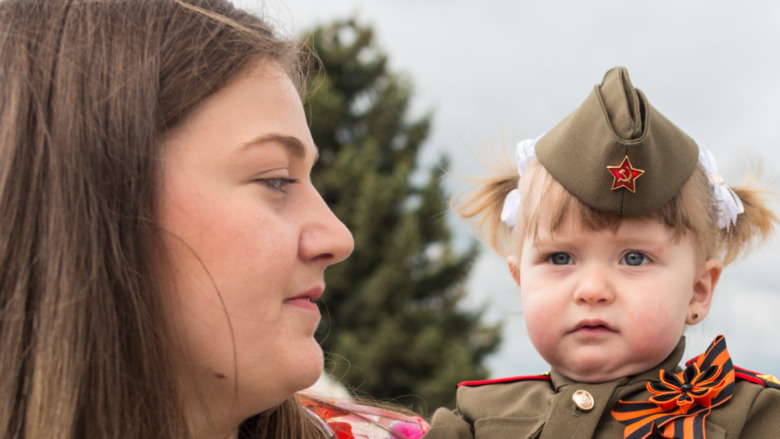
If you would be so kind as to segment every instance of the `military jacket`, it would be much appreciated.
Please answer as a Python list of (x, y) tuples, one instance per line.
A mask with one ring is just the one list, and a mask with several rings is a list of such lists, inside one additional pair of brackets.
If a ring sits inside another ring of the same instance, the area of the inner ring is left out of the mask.
[[(647, 388), (647, 382), (659, 380), (660, 370), (681, 372), (679, 365), (684, 349), (683, 338), (670, 356), (655, 368), (635, 376), (618, 379), (610, 382), (593, 384), (575, 382), (553, 370), (550, 374), (482, 382), (462, 383), (457, 390), (457, 410), (438, 409), (434, 414), (430, 430), (423, 439), (458, 439), (463, 438), (492, 439), (496, 438), (533, 439), (624, 438), (625, 425), (616, 420), (612, 413), (618, 401), (647, 401), (652, 395)], [(704, 430), (707, 439), (733, 439), (780, 438), (780, 386), (774, 378), (737, 368), (731, 398), (713, 409), (704, 418)], [(655, 438), (654, 433), (631, 437)]]

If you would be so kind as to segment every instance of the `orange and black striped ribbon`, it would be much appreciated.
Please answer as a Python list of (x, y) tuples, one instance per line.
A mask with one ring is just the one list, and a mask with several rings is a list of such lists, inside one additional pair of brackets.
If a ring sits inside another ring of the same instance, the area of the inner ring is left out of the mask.
[(724, 403), (733, 396), (735, 373), (723, 335), (718, 335), (704, 354), (700, 356), (682, 372), (676, 374), (661, 370), (659, 382), (649, 382), (646, 387), (652, 395), (648, 401), (630, 402), (619, 401), (612, 411), (613, 417), (626, 426), (624, 432), (624, 439), (645, 439), (653, 437), (660, 437), (680, 439), (705, 439), (704, 420), (713, 408)]

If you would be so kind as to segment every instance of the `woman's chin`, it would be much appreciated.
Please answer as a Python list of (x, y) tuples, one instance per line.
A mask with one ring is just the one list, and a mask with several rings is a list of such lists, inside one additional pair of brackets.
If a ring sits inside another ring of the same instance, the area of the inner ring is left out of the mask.
[(322, 374), (324, 366), (324, 355), (320, 346), (316, 341), (312, 340), (313, 346), (309, 346), (305, 347), (306, 357), (301, 359), (300, 364), (290, 366), (295, 368), (298, 375), (297, 389), (294, 391), (299, 391), (310, 387), (315, 384)]

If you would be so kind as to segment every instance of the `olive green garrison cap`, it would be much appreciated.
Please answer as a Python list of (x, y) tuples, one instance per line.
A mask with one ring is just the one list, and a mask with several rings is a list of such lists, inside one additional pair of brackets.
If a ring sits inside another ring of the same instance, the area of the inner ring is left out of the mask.
[(538, 160), (556, 180), (581, 201), (597, 210), (632, 216), (647, 214), (659, 208), (677, 194), (693, 173), (698, 161), (698, 148), (697, 143), (650, 105), (642, 92), (632, 86), (627, 70), (623, 67), (616, 67), (606, 73), (601, 85), (597, 85), (581, 106), (537, 141), (535, 148)]

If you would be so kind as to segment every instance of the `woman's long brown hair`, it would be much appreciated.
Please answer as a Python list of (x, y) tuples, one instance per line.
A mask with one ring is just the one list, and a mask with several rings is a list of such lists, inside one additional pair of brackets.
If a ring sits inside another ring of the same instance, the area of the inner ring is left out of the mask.
[[(5, 0), (0, 3), (0, 436), (10, 438), (189, 438), (178, 400), (169, 357), (171, 336), (166, 332), (157, 263), (164, 262), (154, 210), (160, 168), (158, 147), (160, 137), (187, 118), (203, 100), (227, 84), (254, 62), (276, 62), (298, 82), (298, 45), (278, 37), (266, 23), (221, 0)], [(306, 437), (317, 428), (310, 426), (293, 398), (280, 407), (249, 422), (245, 431), (264, 431), (267, 437)]]

